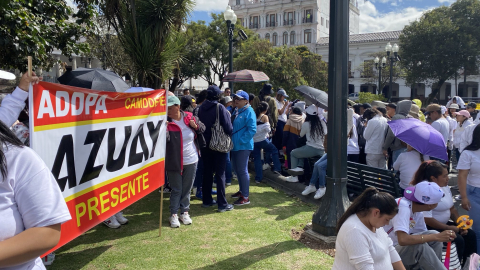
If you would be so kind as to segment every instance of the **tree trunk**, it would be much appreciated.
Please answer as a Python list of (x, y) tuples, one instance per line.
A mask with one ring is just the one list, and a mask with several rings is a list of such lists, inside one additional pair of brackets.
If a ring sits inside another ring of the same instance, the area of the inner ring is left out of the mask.
[(437, 86), (436, 87), (434, 90), (432, 87), (432, 92), (425, 101), (424, 105), (425, 104), (427, 106), (431, 103), (438, 94), (444, 83), (445, 83), (446, 79), (440, 79), (436, 84), (432, 84)]

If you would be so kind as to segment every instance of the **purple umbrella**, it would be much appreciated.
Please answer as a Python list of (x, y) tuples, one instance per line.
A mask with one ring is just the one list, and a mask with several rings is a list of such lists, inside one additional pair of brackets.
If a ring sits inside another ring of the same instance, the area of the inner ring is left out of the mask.
[(408, 144), (422, 154), (437, 158), (443, 160), (448, 160), (446, 144), (442, 135), (442, 134), (430, 125), (413, 118), (406, 118), (408, 119), (403, 119), (391, 121), (388, 123), (392, 131), (397, 138)]

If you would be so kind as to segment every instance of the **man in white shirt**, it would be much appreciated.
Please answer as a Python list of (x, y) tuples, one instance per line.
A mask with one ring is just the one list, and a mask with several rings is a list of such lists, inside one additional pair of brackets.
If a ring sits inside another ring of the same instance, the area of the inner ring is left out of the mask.
[(429, 104), (426, 109), (426, 113), (430, 119), (434, 121), (431, 125), (438, 131), (441, 133), (444, 139), (445, 145), (446, 146), (448, 142), (450, 131), (450, 125), (448, 121), (444, 116), (442, 113), (442, 109), (440, 105), (436, 104)]

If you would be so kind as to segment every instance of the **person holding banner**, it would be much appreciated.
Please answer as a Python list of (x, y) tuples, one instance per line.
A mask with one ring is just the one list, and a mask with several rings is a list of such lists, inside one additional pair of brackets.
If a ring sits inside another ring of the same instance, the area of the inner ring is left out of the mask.
[[(200, 146), (198, 138), (205, 130), (205, 126), (191, 113), (180, 110), (180, 100), (175, 96), (169, 96), (167, 101), (168, 111), (168, 115), (166, 155), (168, 158), (165, 163), (167, 174), (171, 189), (170, 202), (170, 207), (171, 215), (169, 219), (172, 228), (176, 228), (180, 227), (180, 220), (185, 225), (191, 225), (192, 221), (188, 213), (190, 204), (190, 192), (193, 186), (198, 160)], [(178, 209), (182, 214), (178, 215)]]
[(69, 211), (56, 180), (42, 159), (31, 149), (21, 143), (3, 122), (0, 122), (0, 139), (2, 146), (0, 150), (0, 250), (0, 269), (6, 268), (10, 270), (31, 269), (45, 269), (39, 256), (56, 246), (60, 239), (61, 224), (71, 219)]

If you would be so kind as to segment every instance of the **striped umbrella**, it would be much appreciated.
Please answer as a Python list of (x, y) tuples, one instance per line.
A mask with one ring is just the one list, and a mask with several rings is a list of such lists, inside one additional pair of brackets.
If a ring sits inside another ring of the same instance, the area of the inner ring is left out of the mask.
[(225, 82), (234, 82), (238, 83), (243, 82), (253, 82), (251, 83), (269, 81), (269, 77), (263, 72), (259, 71), (246, 70), (242, 70), (240, 71), (233, 72), (224, 77), (222, 81)]

